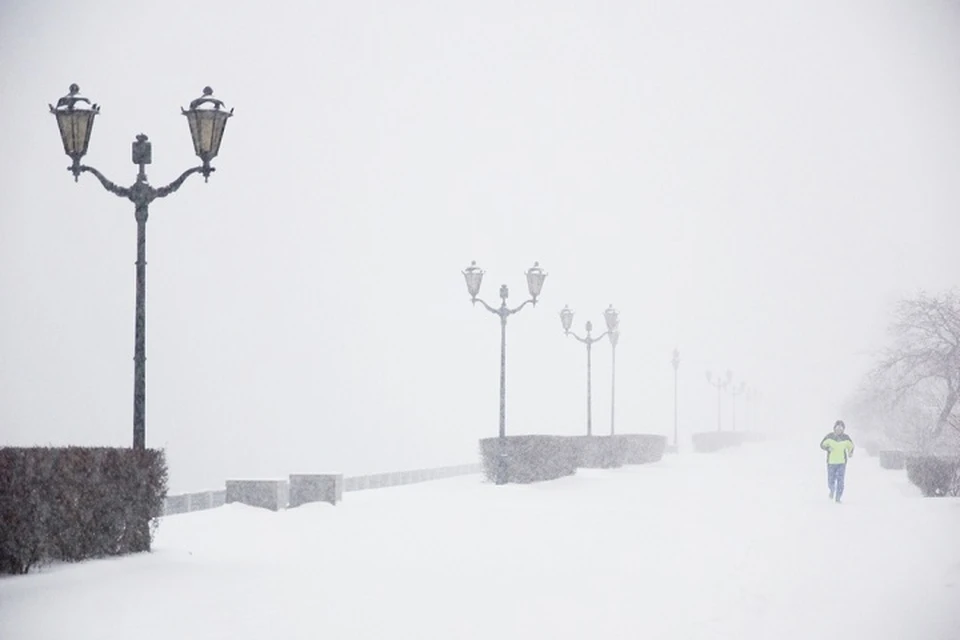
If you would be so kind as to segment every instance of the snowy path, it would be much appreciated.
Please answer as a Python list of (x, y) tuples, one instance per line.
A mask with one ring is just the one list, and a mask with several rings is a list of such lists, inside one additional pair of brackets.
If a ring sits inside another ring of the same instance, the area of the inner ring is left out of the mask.
[(960, 639), (960, 499), (922, 499), (901, 472), (881, 471), (876, 460), (860, 455), (850, 463), (846, 504), (837, 506), (827, 500), (822, 457), (813, 442), (756, 444), (720, 454), (670, 456), (657, 465), (608, 471), (581, 471), (577, 476), (539, 485), (495, 487), (471, 477), (351, 494), (340, 506), (311, 505), (279, 514), (237, 506), (167, 518), (160, 528), (154, 554), (55, 567), (31, 576), (0, 579), (0, 638), (7, 640), (228, 638), (232, 640), (279, 638), (501, 638), (904, 639)]

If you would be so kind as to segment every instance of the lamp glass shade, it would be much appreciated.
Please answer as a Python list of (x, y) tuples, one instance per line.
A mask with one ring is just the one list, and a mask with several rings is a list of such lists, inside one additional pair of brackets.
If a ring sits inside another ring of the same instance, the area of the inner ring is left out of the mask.
[(574, 316), (574, 312), (566, 305), (559, 313), (564, 331), (569, 332), (572, 326)]
[(470, 266), (463, 270), (462, 272), (464, 276), (467, 288), (471, 298), (476, 298), (479, 294), (483, 278), (484, 272), (481, 268), (477, 267), (476, 262), (472, 261)]
[(611, 304), (604, 313), (604, 317), (608, 331), (614, 332), (618, 330), (619, 322), (619, 313)]
[[(50, 105), (50, 111), (56, 118), (65, 154), (76, 162), (87, 153), (94, 119), (99, 112), (99, 106), (78, 95), (79, 88), (76, 84), (72, 84), (67, 95), (59, 99), (56, 106)], [(77, 107), (82, 103), (87, 103), (89, 107)]]
[(232, 115), (228, 112), (216, 109), (192, 109), (185, 112), (187, 118), (196, 155), (207, 163), (218, 155), (227, 119)]
[(76, 109), (57, 111), (56, 117), (65, 153), (72, 158), (80, 158), (84, 156), (88, 149), (94, 118), (97, 112), (86, 109)]
[(181, 110), (187, 118), (196, 155), (207, 164), (218, 155), (227, 121), (233, 114), (233, 110), (228, 111), (223, 108), (223, 102), (212, 96), (213, 90), (209, 87), (204, 87), (203, 96), (192, 101), (188, 110)]
[(535, 300), (540, 295), (547, 273), (540, 268), (538, 262), (535, 262), (533, 267), (532, 267), (525, 272), (530, 296)]

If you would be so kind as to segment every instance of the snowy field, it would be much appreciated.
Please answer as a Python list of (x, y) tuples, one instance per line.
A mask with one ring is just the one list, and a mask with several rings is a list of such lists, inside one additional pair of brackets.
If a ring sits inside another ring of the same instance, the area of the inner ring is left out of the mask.
[(960, 639), (960, 500), (921, 498), (901, 472), (884, 471), (861, 451), (850, 463), (845, 504), (828, 502), (823, 459), (815, 441), (756, 444), (719, 454), (670, 456), (656, 465), (607, 471), (582, 471), (573, 477), (539, 485), (495, 487), (471, 476), (346, 495), (341, 505), (310, 505), (278, 514), (237, 505), (165, 518), (152, 554), (50, 567), (28, 576), (0, 578), (0, 638), (8, 640), (224, 638), (229, 640), (296, 638), (514, 638), (891, 639)]

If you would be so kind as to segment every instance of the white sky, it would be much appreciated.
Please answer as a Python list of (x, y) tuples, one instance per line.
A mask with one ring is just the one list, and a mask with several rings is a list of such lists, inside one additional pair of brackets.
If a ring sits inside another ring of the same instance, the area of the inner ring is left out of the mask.
[[(703, 371), (731, 369), (763, 393), (766, 426), (825, 431), (882, 339), (889, 304), (921, 287), (935, 290), (957, 285), (960, 220), (960, 5), (953, 1), (659, 3), (356, 2), (336, 3), (120, 2), (2, 2), (0, 19), (0, 444), (127, 444), (131, 441), (135, 234), (132, 204), (108, 194), (90, 174), (74, 184), (48, 107), (74, 82), (101, 107), (86, 161), (124, 185), (135, 179), (129, 145), (141, 131), (153, 140), (152, 184), (161, 186), (195, 163), (185, 119), (178, 112), (208, 84), (235, 110), (209, 185), (196, 178), (150, 209), (147, 285), (147, 443), (167, 448), (173, 490), (217, 487), (226, 477), (278, 475), (302, 471), (378, 471), (473, 461), (478, 438), (497, 434), (498, 319), (470, 305), (460, 272), (473, 259), (488, 271), (482, 295), (493, 304), (501, 282), (510, 285), (514, 305), (524, 300), (523, 271), (537, 259), (549, 272), (540, 305), (513, 317), (508, 328), (508, 434), (584, 432), (584, 347), (563, 338), (557, 312), (565, 303), (599, 327), (608, 303), (622, 310), (617, 396), (618, 431), (672, 432), (672, 347), (681, 348), (681, 429), (714, 429), (716, 400)], [(594, 427), (608, 429), (610, 349), (605, 342), (594, 353)]]

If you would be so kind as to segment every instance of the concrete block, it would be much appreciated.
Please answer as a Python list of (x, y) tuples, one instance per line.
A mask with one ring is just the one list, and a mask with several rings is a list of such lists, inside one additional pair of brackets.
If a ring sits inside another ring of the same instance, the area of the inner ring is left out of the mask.
[(286, 508), (289, 494), (288, 481), (269, 479), (267, 480), (227, 480), (225, 502), (229, 503), (238, 502), (252, 506), (269, 509), (275, 511)]
[(293, 507), (312, 502), (326, 502), (334, 505), (342, 500), (344, 485), (343, 474), (291, 474), (289, 478), (289, 506)]

